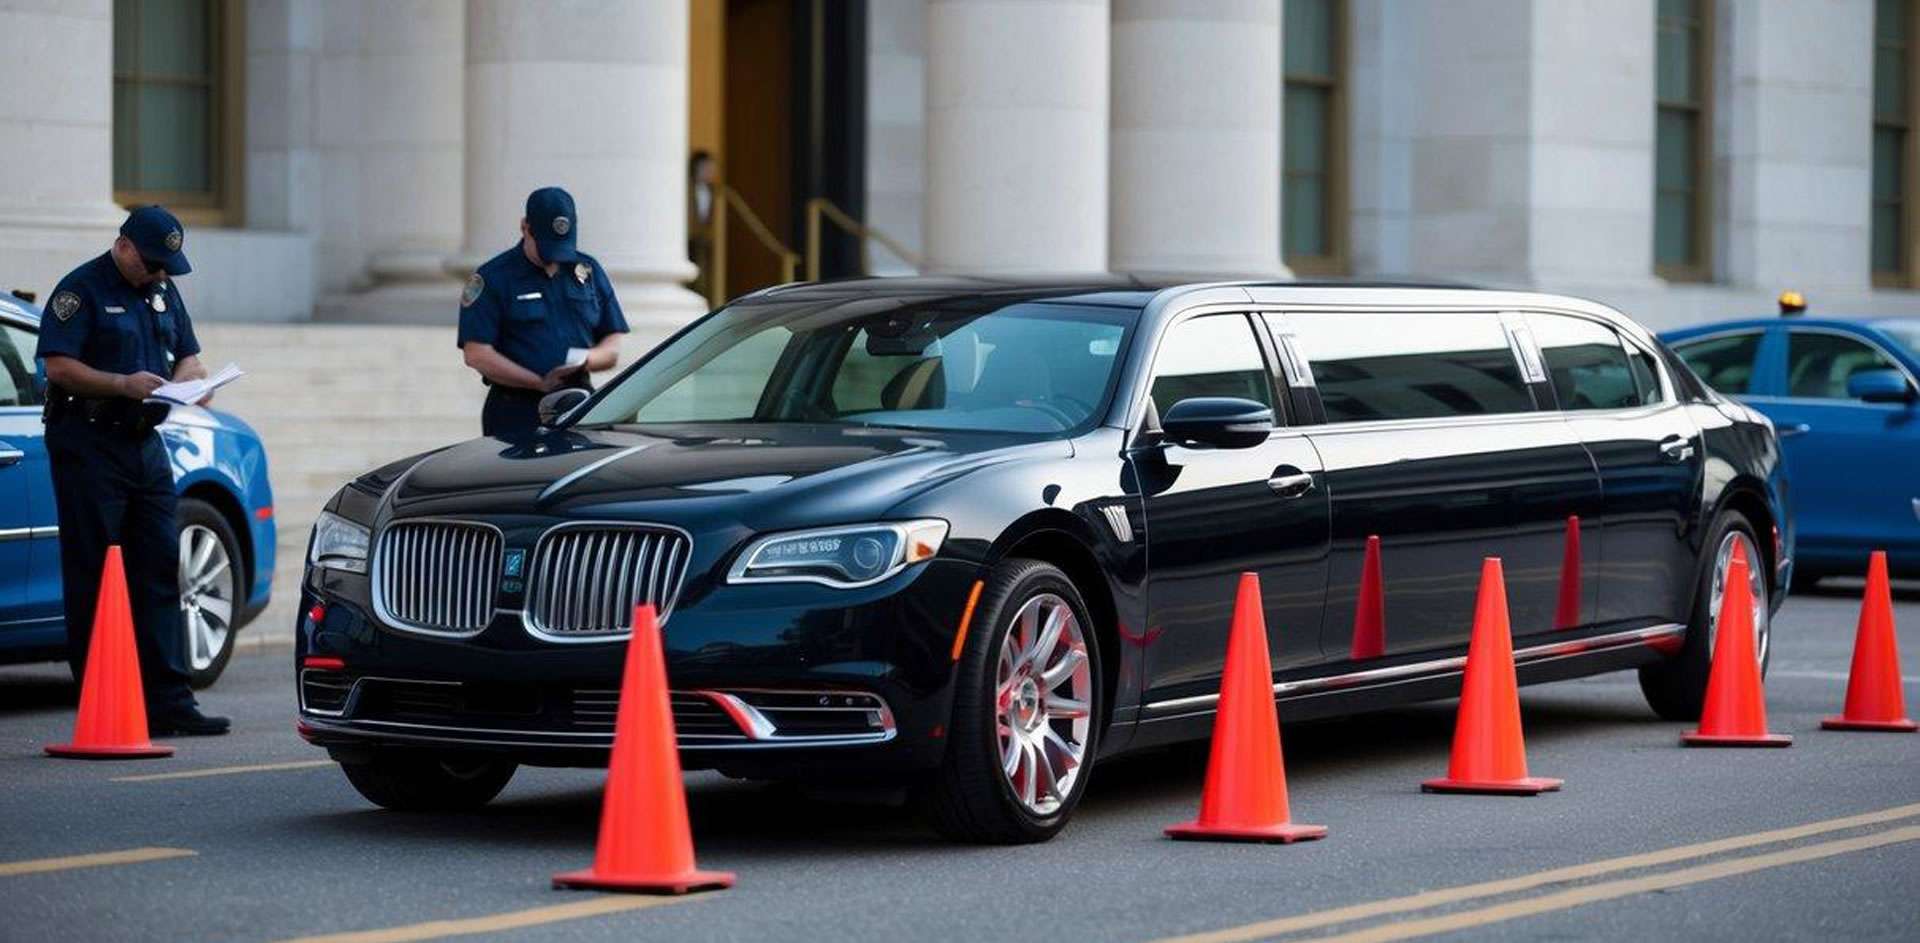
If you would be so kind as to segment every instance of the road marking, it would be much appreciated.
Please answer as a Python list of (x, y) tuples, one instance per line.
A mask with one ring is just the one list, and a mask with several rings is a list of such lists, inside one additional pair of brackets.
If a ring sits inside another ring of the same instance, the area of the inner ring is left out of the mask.
[[(1777, 670), (1768, 671), (1768, 677), (1779, 678), (1777, 677), (1804, 679), (1836, 681), (1845, 681), (1850, 680), (1850, 674), (1846, 672), (1818, 670)], [(1920, 676), (1908, 675), (1902, 678), (1903, 683), (1914, 683), (1920, 680)]]
[(112, 782), (148, 782), (250, 773), (310, 769), (335, 765), (332, 760), (307, 760), (264, 764), (244, 765), (131, 776), (113, 777)]
[(0, 877), (4, 877), (121, 864), (127, 864), (194, 856), (198, 853), (187, 849), (163, 847), (138, 848), (73, 856), (6, 862), (0, 862)]
[(583, 918), (643, 909), (688, 900), (684, 897), (609, 895), (564, 904), (470, 918), (441, 920), (388, 928), (303, 937), (281, 943), (404, 943), (448, 937), (500, 932)]
[(1542, 886), (1597, 877), (1624, 871), (1663, 865), (1738, 850), (1806, 838), (1827, 833), (1895, 821), (1920, 815), (1920, 802), (1879, 811), (1626, 856), (1544, 870), (1525, 875), (1419, 893), (1403, 897), (1371, 901), (1333, 909), (1164, 939), (1157, 943), (1239, 943), (1375, 917), (1424, 910), (1438, 906), (1533, 889)]
[(1690, 867), (1674, 871), (1589, 885), (1485, 908), (1387, 925), (1316, 939), (1318, 943), (1384, 943), (1491, 924), (1659, 890), (1665, 890), (1920, 839), (1920, 826), (1908, 826), (1859, 836)]

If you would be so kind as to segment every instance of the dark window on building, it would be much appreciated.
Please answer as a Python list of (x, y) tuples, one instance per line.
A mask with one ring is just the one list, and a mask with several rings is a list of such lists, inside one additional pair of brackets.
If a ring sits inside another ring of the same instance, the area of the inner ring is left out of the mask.
[(1675, 344), (1673, 349), (1691, 369), (1709, 386), (1722, 393), (1736, 395), (1750, 392), (1754, 379), (1756, 355), (1763, 335), (1758, 331), (1718, 336)]
[(1710, 188), (1708, 184), (1711, 164), (1711, 0), (1657, 0), (1654, 256), (1657, 274), (1672, 280), (1707, 280), (1710, 276)]
[(1911, 226), (1905, 191), (1911, 168), (1909, 137), (1912, 126), (1913, 91), (1912, 42), (1915, 25), (1911, 0), (1877, 0), (1874, 30), (1871, 225), (1871, 265), (1875, 281), (1885, 284), (1905, 284), (1911, 277)]
[(1610, 327), (1587, 319), (1559, 315), (1535, 314), (1529, 316), (1531, 330), (1540, 350), (1561, 410), (1619, 409), (1643, 405), (1644, 391), (1619, 337)]
[(239, 94), (238, 89), (239, 5), (223, 0), (115, 0), (113, 11), (113, 175), (115, 197), (121, 204), (164, 203), (194, 222), (224, 222), (237, 208)]
[(1848, 382), (1854, 374), (1869, 370), (1900, 370), (1899, 365), (1878, 349), (1857, 339), (1828, 333), (1796, 330), (1789, 334), (1788, 365), (1788, 396), (1804, 398), (1849, 399)]
[(1343, 101), (1344, 49), (1344, 9), (1340, 0), (1284, 0), (1284, 61), (1282, 220), (1283, 248), (1288, 264), (1297, 271), (1312, 273), (1345, 271), (1345, 205)]
[(1149, 391), (1156, 408), (1163, 413), (1181, 400), (1198, 397), (1232, 397), (1256, 401), (1272, 407), (1271, 378), (1250, 322), (1242, 315), (1217, 315), (1190, 319), (1170, 329), (1155, 356), (1154, 377)]
[(1498, 317), (1492, 314), (1305, 314), (1290, 315), (1289, 323), (1311, 369), (1330, 422), (1405, 419), (1524, 412), (1534, 408)]

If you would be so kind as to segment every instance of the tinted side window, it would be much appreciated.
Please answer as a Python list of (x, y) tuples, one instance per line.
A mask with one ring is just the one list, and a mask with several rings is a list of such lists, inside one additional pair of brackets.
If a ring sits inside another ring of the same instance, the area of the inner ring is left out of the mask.
[(35, 368), (32, 356), (36, 340), (31, 333), (11, 325), (0, 326), (0, 407), (36, 405), (39, 401), (34, 379)]
[(1308, 361), (1330, 422), (1458, 416), (1532, 411), (1534, 407), (1498, 317), (1490, 313), (1349, 314), (1345, 313), (1290, 314), (1289, 321)]
[(1562, 410), (1618, 409), (1641, 405), (1641, 394), (1626, 352), (1617, 334), (1610, 327), (1586, 319), (1552, 314), (1529, 314), (1529, 321)]
[(1659, 374), (1651, 355), (1636, 345), (1627, 344), (1629, 364), (1632, 370), (1641, 405), (1651, 405), (1661, 402), (1663, 398)]
[(1854, 373), (1869, 370), (1899, 369), (1898, 365), (1877, 349), (1859, 340), (1834, 334), (1795, 330), (1789, 333), (1787, 395), (1794, 397), (1848, 399), (1848, 381)]
[(1745, 394), (1752, 389), (1755, 362), (1762, 335), (1759, 331), (1719, 336), (1693, 341), (1684, 341), (1674, 346), (1675, 351), (1698, 376), (1716, 391), (1728, 394)]
[(1181, 400), (1197, 397), (1230, 397), (1253, 400), (1272, 407), (1271, 380), (1255, 335), (1247, 318), (1241, 315), (1216, 315), (1190, 319), (1171, 328), (1156, 355), (1150, 395), (1161, 414)]

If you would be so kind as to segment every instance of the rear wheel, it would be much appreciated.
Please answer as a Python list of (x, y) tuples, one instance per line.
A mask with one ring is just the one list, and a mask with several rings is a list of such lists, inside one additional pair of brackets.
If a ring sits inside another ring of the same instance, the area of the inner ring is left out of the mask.
[(1741, 546), (1749, 563), (1749, 585), (1752, 592), (1755, 650), (1763, 675), (1770, 658), (1771, 613), (1766, 566), (1751, 524), (1738, 512), (1727, 512), (1716, 520), (1706, 545), (1712, 553), (1701, 573), (1692, 616), (1680, 654), (1667, 662), (1640, 668), (1640, 684), (1649, 704), (1660, 717), (1674, 721), (1696, 721), (1702, 711), (1711, 664), (1716, 617), (1725, 594), (1734, 547)]
[(501, 792), (515, 773), (517, 763), (470, 757), (377, 755), (368, 759), (340, 764), (348, 780), (363, 797), (385, 809), (413, 812), (447, 812), (471, 810), (485, 805)]
[(182, 650), (192, 688), (208, 687), (220, 676), (232, 653), (239, 612), (244, 603), (239, 542), (227, 520), (212, 505), (191, 497), (179, 500), (177, 513), (180, 529), (179, 580), (183, 631)]
[(1102, 726), (1104, 704), (1098, 651), (1087, 609), (1076, 588), (1061, 570), (1037, 560), (1008, 560), (988, 577), (957, 672), (949, 748), (942, 770), (921, 789), (921, 804), (935, 828), (949, 837), (965, 841), (1008, 844), (1046, 841), (1063, 827), (1084, 794)]

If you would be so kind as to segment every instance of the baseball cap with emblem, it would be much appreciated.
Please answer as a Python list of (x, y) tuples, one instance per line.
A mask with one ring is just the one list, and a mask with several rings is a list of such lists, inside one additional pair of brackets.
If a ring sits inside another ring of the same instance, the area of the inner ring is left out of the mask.
[(184, 228), (178, 219), (166, 209), (157, 205), (148, 205), (134, 208), (118, 232), (128, 239), (146, 262), (159, 265), (170, 275), (177, 276), (189, 273), (192, 269), (183, 252)]
[(565, 190), (558, 187), (545, 187), (531, 192), (526, 202), (525, 219), (542, 259), (549, 263), (568, 263), (577, 261), (579, 257), (576, 247), (577, 219), (573, 198)]

